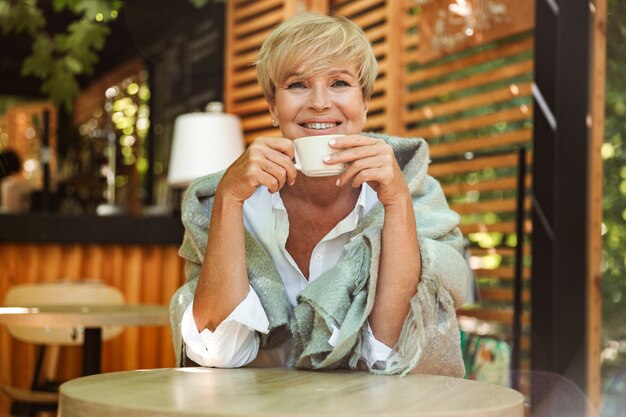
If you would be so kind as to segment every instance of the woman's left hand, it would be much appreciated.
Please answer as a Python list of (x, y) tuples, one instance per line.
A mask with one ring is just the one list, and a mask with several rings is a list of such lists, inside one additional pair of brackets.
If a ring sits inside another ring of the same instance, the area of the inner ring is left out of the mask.
[(361, 186), (365, 182), (376, 191), (379, 201), (386, 207), (405, 202), (410, 193), (391, 146), (381, 139), (359, 135), (338, 136), (332, 141), (330, 146), (338, 151), (330, 155), (326, 163), (331, 164), (342, 162), (347, 162), (347, 169), (339, 176), (338, 185), (345, 184), (350, 181), (352, 186), (356, 188)]

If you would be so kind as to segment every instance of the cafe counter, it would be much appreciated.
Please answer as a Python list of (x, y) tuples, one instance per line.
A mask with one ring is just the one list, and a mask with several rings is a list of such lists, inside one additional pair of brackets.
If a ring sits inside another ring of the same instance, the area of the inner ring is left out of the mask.
[(59, 243), (79, 243), (126, 244), (171, 244), (178, 245), (182, 242), (183, 228), (179, 216), (126, 216), (122, 215), (108, 216), (87, 215), (81, 216), (63, 215), (43, 213), (34, 214), (0, 214), (0, 242), (33, 243), (37, 242), (46, 243), (54, 242)]
[[(183, 261), (177, 253), (183, 237), (183, 229), (179, 216), (77, 216), (35, 213), (15, 215), (0, 214), (0, 304), (4, 302), (5, 294), (10, 286), (25, 283), (84, 280), (99, 280), (123, 290), (127, 303), (168, 305), (173, 294), (184, 281)], [(170, 367), (175, 365), (170, 326), (128, 328), (117, 338), (103, 344), (102, 371), (107, 372), (146, 368)], [(34, 348), (11, 338), (7, 331), (0, 326), (0, 383), (27, 388), (30, 383), (35, 359)], [(81, 353), (79, 348), (67, 347), (62, 350), (58, 377), (63, 380), (81, 375)], [(0, 395), (0, 414), (7, 409), (6, 397)]]

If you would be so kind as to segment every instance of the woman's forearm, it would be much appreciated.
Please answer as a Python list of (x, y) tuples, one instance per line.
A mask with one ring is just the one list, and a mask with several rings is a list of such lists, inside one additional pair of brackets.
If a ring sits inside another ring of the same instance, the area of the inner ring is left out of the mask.
[(391, 347), (395, 345), (398, 339), (405, 319), (409, 311), (411, 298), (415, 295), (420, 278), (421, 262), (417, 232), (411, 198), (408, 194), (406, 198), (392, 206), (386, 206), (382, 237), (382, 244), (379, 268), (379, 273), (374, 306), (369, 318), (369, 322), (376, 339)]
[(203, 263), (201, 268), (194, 299), (193, 314), (196, 325), (201, 332), (206, 328), (212, 331), (244, 300), (249, 290), (249, 283), (246, 270), (245, 243), (243, 220), (243, 203), (222, 196), (219, 190), (216, 194), (210, 222), (210, 231)]

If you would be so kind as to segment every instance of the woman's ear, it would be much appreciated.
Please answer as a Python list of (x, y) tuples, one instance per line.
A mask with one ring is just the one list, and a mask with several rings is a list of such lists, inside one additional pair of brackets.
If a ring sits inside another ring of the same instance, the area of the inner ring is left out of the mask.
[(269, 103), (269, 110), (271, 118), (271, 123), (273, 127), (279, 127), (278, 116), (275, 109), (275, 104), (273, 103)]

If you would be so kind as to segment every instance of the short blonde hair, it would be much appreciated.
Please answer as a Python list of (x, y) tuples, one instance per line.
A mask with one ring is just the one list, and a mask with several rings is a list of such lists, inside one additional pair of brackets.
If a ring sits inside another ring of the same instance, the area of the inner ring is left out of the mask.
[(370, 43), (361, 28), (349, 20), (339, 16), (328, 16), (316, 13), (306, 12), (291, 17), (276, 27), (262, 45), (257, 58), (256, 65), (257, 78), (267, 101), (271, 104), (275, 103), (276, 86), (283, 82), (304, 64), (309, 64), (302, 75), (305, 77), (322, 72), (334, 65), (356, 64), (357, 74), (364, 99), (370, 99), (377, 74), (377, 62)]

